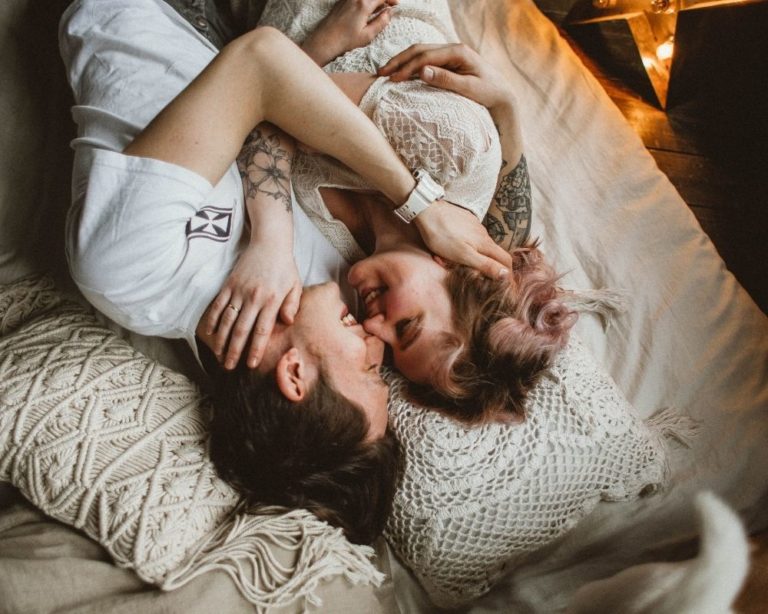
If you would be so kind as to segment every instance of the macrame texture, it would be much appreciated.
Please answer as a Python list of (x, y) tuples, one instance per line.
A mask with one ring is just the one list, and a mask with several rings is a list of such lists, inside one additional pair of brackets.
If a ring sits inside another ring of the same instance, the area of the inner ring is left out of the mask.
[[(405, 163), (411, 170), (424, 169), (446, 190), (446, 200), (470, 210), (481, 220), (492, 200), (501, 164), (501, 151), (499, 137), (489, 113), (485, 108), (462, 96), (432, 87), (418, 80), (396, 83), (381, 77), (373, 83), (363, 97), (360, 107), (372, 120)], [(369, 45), (349, 51), (326, 66), (327, 73), (374, 72), (390, 58), (414, 43), (442, 43), (458, 41), (446, 0), (400, 0), (390, 23)], [(348, 189), (370, 189), (359, 176), (331, 158), (298, 151), (293, 165), (292, 182), (298, 201), (319, 228), (348, 261), (358, 260), (364, 255), (345, 226), (330, 215), (317, 188), (326, 186)], [(270, 0), (265, 9), (259, 24), (278, 28), (300, 44), (331, 9), (336, 1)]]
[(237, 493), (217, 476), (207, 453), (208, 404), (190, 380), (144, 357), (97, 322), (94, 316), (78, 305), (63, 301), (46, 278), (25, 281), (0, 288), (0, 327), (0, 481), (12, 482), (30, 502), (52, 517), (81, 530), (104, 546), (119, 566), (133, 568), (142, 579), (170, 590), (209, 570), (227, 571), (246, 598), (260, 609), (294, 602), (319, 603), (315, 591), (322, 580), (342, 575), (354, 583), (379, 583), (383, 578), (370, 561), (372, 548), (351, 545), (340, 532), (303, 510), (274, 510), (259, 515), (239, 513)]
[(493, 423), (470, 429), (438, 413), (410, 404), (402, 394), (404, 380), (391, 374), (390, 420), (405, 452), (405, 472), (384, 534), (399, 556), (413, 571), (436, 604), (453, 608), (485, 593), (507, 571), (525, 556), (563, 535), (601, 501), (619, 501), (654, 492), (664, 485), (668, 469), (661, 434), (680, 429), (669, 411), (653, 430), (645, 425), (611, 379), (596, 363), (580, 340), (573, 337), (546, 376), (530, 392), (525, 422), (515, 425)]

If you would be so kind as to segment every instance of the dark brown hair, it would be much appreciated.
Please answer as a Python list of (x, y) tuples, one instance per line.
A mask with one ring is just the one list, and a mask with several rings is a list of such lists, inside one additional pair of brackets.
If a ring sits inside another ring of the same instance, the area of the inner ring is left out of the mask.
[(513, 267), (506, 279), (489, 279), (469, 267), (453, 265), (446, 283), (452, 304), (454, 334), (444, 334), (437, 350), (442, 356), (439, 369), (432, 375), (429, 386), (411, 384), (409, 389), (412, 397), (419, 402), (432, 406), (466, 423), (477, 423), (491, 420), (516, 421), (523, 418), (528, 393), (567, 341), (569, 332), (578, 316), (561, 301), (563, 293), (557, 286), (558, 276), (545, 260), (535, 241), (512, 251)]
[(298, 403), (291, 402), (279, 390), (273, 373), (263, 374), (250, 370), (243, 363), (234, 371), (219, 370), (214, 380), (214, 413), (211, 424), (210, 453), (219, 475), (239, 491), (254, 511), (265, 506), (276, 505), (292, 509), (305, 508), (330, 524), (341, 528), (352, 543), (371, 543), (382, 531), (390, 511), (399, 474), (399, 452), (397, 442), (389, 428), (382, 438), (374, 441), (366, 440), (369, 424), (363, 410), (333, 389), (322, 374), (305, 399)]

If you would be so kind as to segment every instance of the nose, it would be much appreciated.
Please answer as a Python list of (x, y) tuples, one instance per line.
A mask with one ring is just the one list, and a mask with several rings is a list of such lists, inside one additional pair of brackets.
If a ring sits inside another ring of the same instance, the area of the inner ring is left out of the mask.
[(366, 332), (376, 337), (385, 343), (389, 344), (393, 344), (393, 332), (390, 326), (388, 326), (384, 316), (381, 313), (372, 317), (366, 319), (363, 323), (363, 327)]
[(367, 349), (367, 359), (370, 364), (375, 364), (379, 365), (383, 362), (384, 346), (384, 342), (376, 336), (370, 335), (365, 338)]
[(365, 266), (364, 261), (359, 261), (351, 266), (348, 272), (347, 276), (347, 280), (350, 285), (357, 288), (359, 284), (363, 281), (364, 277), (364, 272)]

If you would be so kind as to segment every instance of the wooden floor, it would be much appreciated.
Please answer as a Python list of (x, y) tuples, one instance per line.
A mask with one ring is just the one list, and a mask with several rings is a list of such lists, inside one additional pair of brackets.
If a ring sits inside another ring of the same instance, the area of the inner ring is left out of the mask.
[[(710, 36), (711, 46), (696, 49), (701, 66), (673, 74), (669, 97), (676, 85), (679, 94), (666, 111), (661, 110), (641, 66), (627, 29), (621, 23), (599, 26), (564, 27), (563, 23), (573, 0), (535, 0), (540, 9), (557, 25), (641, 138), (663, 172), (667, 174), (710, 238), (728, 267), (764, 312), (768, 313), (768, 147), (768, 78), (768, 54), (745, 59), (733, 66), (718, 55), (721, 33)], [(703, 73), (708, 83), (697, 88), (685, 87), (686, 72), (700, 80)], [(739, 71), (740, 79), (735, 87), (729, 80), (731, 69)], [(744, 14), (736, 14), (737, 24), (744, 24)], [(768, 18), (768, 10), (761, 10), (760, 19)], [(722, 61), (714, 61), (706, 55), (711, 54)], [(751, 73), (762, 76), (752, 80)], [(698, 23), (699, 32), (706, 29)]]

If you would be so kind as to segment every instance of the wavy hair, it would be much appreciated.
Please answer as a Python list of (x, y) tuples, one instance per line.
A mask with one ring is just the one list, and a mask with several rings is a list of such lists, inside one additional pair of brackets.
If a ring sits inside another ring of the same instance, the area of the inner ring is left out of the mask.
[(432, 406), (466, 423), (471, 424), (495, 420), (518, 421), (524, 418), (527, 395), (546, 369), (550, 367), (557, 352), (567, 343), (569, 333), (578, 316), (562, 302), (562, 292), (557, 285), (559, 277), (545, 261), (536, 241), (513, 250), (513, 267), (506, 279), (488, 279), (473, 269), (457, 265), (451, 266), (447, 286), (452, 303), (454, 334), (445, 333), (436, 351), (442, 355), (437, 371), (432, 374), (429, 386), (412, 383), (409, 388), (411, 396), (418, 402)]

